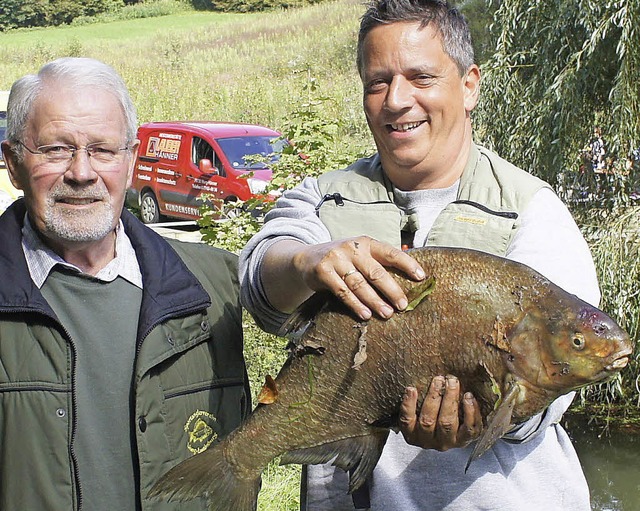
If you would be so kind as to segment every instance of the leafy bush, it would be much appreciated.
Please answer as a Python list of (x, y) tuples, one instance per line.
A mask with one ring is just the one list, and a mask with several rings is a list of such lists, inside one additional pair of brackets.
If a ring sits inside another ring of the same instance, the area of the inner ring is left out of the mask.
[[(358, 152), (351, 154), (346, 150), (340, 153), (333, 149), (335, 138), (340, 128), (340, 120), (328, 120), (321, 115), (320, 110), (324, 102), (331, 101), (326, 97), (315, 97), (318, 91), (318, 81), (314, 78), (310, 78), (304, 89), (309, 99), (291, 112), (284, 126), (283, 137), (292, 143), (284, 149), (278, 162), (269, 165), (273, 173), (272, 178), (265, 191), (265, 195), (277, 196), (286, 190), (291, 189), (300, 184), (305, 177), (316, 177), (327, 170), (345, 167), (364, 153)], [(201, 218), (199, 222), (205, 242), (238, 253), (261, 227), (262, 218), (275, 204), (271, 199), (255, 198), (248, 201), (235, 201), (216, 206), (205, 202), (201, 208)]]
[(40, 0), (4, 0), (3, 9), (0, 10), (0, 31), (16, 28), (27, 27), (36, 27), (67, 24), (80, 17), (91, 17), (103, 13), (116, 11), (124, 6), (123, 0), (62, 0), (58, 1)]

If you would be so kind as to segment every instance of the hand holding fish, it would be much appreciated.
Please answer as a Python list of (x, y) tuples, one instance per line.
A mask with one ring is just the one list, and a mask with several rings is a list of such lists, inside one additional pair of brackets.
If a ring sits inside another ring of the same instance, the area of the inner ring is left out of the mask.
[(463, 423), (459, 424), (460, 385), (457, 378), (450, 375), (446, 377), (440, 376), (434, 376), (424, 401), (418, 413), (418, 390), (414, 387), (407, 387), (400, 408), (399, 419), (401, 431), (407, 443), (424, 448), (445, 451), (452, 448), (465, 446), (478, 437), (482, 429), (482, 420), (481, 411), (474, 396), (468, 392), (462, 397)]
[[(314, 245), (307, 245), (288, 240), (276, 243), (266, 252), (265, 261), (270, 260), (265, 266), (273, 268), (273, 261), (278, 261), (278, 271), (271, 275), (263, 274), (264, 287), (267, 291), (270, 302), (281, 311), (290, 312), (315, 291), (329, 291), (335, 295), (363, 320), (368, 320), (374, 313), (382, 318), (389, 319), (395, 310), (404, 310), (408, 303), (405, 293), (385, 267), (394, 268), (413, 280), (419, 281), (425, 278), (424, 271), (415, 260), (404, 252), (390, 245), (366, 236), (352, 238)], [(275, 274), (288, 276), (286, 289), (276, 282)], [(306, 293), (302, 297), (300, 289), (296, 292), (291, 280), (299, 280), (302, 288)]]

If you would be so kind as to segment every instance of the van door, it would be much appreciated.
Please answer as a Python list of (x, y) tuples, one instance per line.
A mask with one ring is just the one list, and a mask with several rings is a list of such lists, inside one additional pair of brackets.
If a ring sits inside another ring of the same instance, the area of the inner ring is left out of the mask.
[(214, 202), (223, 201), (226, 195), (225, 185), (227, 181), (227, 178), (223, 163), (210, 143), (204, 138), (194, 135), (192, 139), (190, 170), (187, 178), (191, 183), (192, 188), (199, 193), (204, 193), (212, 196)]
[(189, 169), (185, 163), (189, 161), (189, 144), (186, 135), (170, 129), (163, 129), (150, 132), (147, 141), (141, 149), (142, 153), (138, 159), (140, 164), (137, 169), (139, 178), (142, 169), (141, 165), (146, 165), (151, 173), (160, 211), (167, 216), (186, 218), (197, 218), (199, 214), (199, 208), (196, 199), (196, 195), (187, 176)]

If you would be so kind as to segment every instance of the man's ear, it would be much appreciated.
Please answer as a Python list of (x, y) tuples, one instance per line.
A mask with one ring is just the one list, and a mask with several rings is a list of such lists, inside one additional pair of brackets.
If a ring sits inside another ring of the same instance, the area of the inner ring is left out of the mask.
[(16, 154), (15, 150), (8, 140), (2, 141), (1, 147), (5, 163), (6, 164), (10, 180), (14, 187), (21, 190), (25, 190), (21, 182), (19, 169), (20, 165), (18, 156)]
[(127, 188), (131, 187), (133, 179), (134, 170), (137, 158), (140, 142), (137, 138), (131, 145), (131, 159), (128, 171), (127, 180)]
[(464, 101), (465, 109), (469, 114), (476, 106), (479, 99), (481, 74), (479, 67), (474, 63), (467, 71), (463, 79), (464, 95)]

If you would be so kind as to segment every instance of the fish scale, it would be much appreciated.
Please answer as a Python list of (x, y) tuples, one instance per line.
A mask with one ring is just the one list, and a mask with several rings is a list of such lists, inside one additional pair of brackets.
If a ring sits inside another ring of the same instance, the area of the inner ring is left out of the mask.
[(152, 489), (148, 496), (179, 500), (209, 494), (211, 511), (255, 511), (261, 473), (271, 460), (280, 455), (283, 463), (321, 463), (330, 462), (350, 472), (349, 492), (358, 488), (374, 470), (390, 428), (396, 426), (401, 398), (407, 385), (419, 388), (422, 400), (434, 375), (456, 374), (464, 391), (472, 391), (479, 404), (484, 426), (469, 461), (477, 459), (513, 426), (537, 414), (563, 393), (609, 378), (625, 366), (633, 349), (627, 334), (603, 312), (559, 288), (526, 265), (477, 251), (451, 248), (422, 248), (408, 252), (422, 265), (428, 278), (420, 283), (393, 274), (408, 296), (411, 310), (393, 315), (390, 319), (359, 320), (336, 298), (318, 293), (304, 303), (282, 328), (292, 337), (292, 353), (269, 391), (271, 404), (258, 406), (244, 424), (216, 445), (171, 469)]

